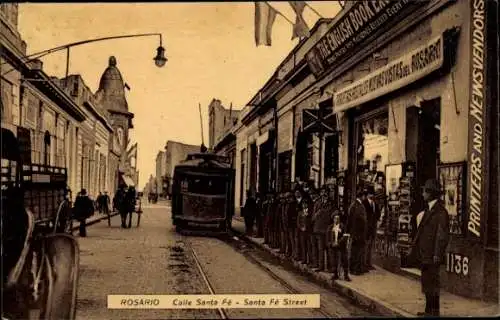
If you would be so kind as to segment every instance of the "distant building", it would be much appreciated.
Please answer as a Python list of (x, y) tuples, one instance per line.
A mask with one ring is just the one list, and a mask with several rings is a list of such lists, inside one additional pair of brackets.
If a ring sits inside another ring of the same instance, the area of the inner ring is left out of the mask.
[(240, 112), (240, 110), (233, 110), (232, 106), (228, 108), (226, 108), (222, 105), (221, 101), (217, 99), (213, 99), (208, 107), (209, 115), (209, 143), (208, 148), (212, 150), (217, 142), (225, 136), (229, 129), (233, 127), (237, 123)]
[(156, 193), (157, 186), (156, 185), (156, 178), (151, 175), (150, 176), (146, 185), (144, 189), (144, 194), (146, 195), (150, 193)]
[(168, 192), (168, 184), (169, 182), (166, 175), (167, 171), (166, 166), (167, 166), (166, 157), (166, 152), (164, 151), (159, 151), (156, 158), (156, 177), (157, 191), (155, 191), (163, 197), (165, 197)]
[[(173, 177), (174, 169), (177, 164), (186, 159), (187, 155), (191, 153), (195, 153), (200, 152), (200, 145), (191, 145), (178, 142), (174, 141), (167, 141), (165, 148), (166, 170), (166, 178), (170, 181)], [(168, 190), (170, 194), (172, 190)], [(169, 189), (172, 187), (169, 185)]]

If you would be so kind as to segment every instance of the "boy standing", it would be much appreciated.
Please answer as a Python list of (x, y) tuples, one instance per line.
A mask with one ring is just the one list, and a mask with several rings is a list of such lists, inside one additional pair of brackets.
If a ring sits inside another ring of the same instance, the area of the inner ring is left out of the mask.
[(336, 210), (332, 215), (333, 224), (330, 225), (327, 230), (327, 247), (330, 252), (329, 256), (330, 256), (332, 260), (331, 262), (334, 274), (331, 280), (338, 280), (339, 276), (338, 267), (340, 262), (344, 271), (344, 277), (345, 281), (351, 281), (349, 274), (348, 249), (347, 251), (348, 242), (351, 235), (345, 232), (344, 227), (340, 221), (340, 217), (339, 212), (340, 211)]

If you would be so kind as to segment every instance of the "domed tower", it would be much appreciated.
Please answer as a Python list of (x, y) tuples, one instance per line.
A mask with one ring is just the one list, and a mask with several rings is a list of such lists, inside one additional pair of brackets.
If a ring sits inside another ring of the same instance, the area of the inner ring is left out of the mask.
[(107, 67), (101, 77), (99, 84), (99, 88), (95, 95), (99, 105), (107, 114), (113, 128), (114, 133), (109, 142), (109, 161), (111, 186), (115, 187), (119, 184), (124, 182), (127, 183), (127, 177), (123, 176), (133, 177), (135, 172), (135, 167), (132, 171), (131, 164), (128, 158), (127, 153), (129, 130), (133, 128), (132, 120), (135, 115), (128, 111), (128, 104), (125, 95), (125, 84), (121, 74), (117, 66), (117, 61), (115, 57), (111, 56)]

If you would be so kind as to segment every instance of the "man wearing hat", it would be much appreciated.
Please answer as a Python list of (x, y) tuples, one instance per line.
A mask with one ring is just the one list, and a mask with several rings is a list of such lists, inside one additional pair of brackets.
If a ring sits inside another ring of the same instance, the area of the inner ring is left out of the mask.
[(365, 208), (367, 216), (367, 240), (365, 254), (365, 264), (369, 271), (375, 269), (372, 265), (372, 254), (374, 243), (376, 238), (377, 230), (377, 223), (380, 218), (381, 213), (377, 203), (374, 198), (375, 191), (373, 186), (369, 185), (365, 187), (365, 191), (366, 197), (363, 201)]
[(331, 215), (333, 211), (333, 206), (329, 199), (329, 192), (328, 188), (325, 184), (320, 190), (320, 196), (314, 209), (312, 220), (313, 227), (312, 228), (313, 238), (312, 245), (315, 271), (323, 271), (325, 268), (326, 235), (328, 227), (331, 223)]
[(92, 200), (88, 197), (86, 189), (82, 189), (76, 199), (74, 205), (74, 210), (76, 219), (80, 222), (79, 233), (80, 237), (86, 237), (87, 234), (86, 229), (86, 219), (94, 214), (94, 206)]
[(353, 275), (360, 275), (368, 271), (366, 267), (365, 261), (366, 254), (365, 254), (367, 235), (367, 216), (365, 207), (363, 203), (365, 196), (364, 188), (361, 185), (357, 187), (356, 198), (349, 208), (346, 229), (352, 240), (351, 245), (351, 251), (350, 264)]
[(414, 262), (419, 264), (422, 272), (421, 279), (422, 291), (425, 295), (426, 299), (426, 303), (425, 312), (418, 314), (425, 316), (439, 316), (440, 310), (439, 294), (440, 292), (440, 266), (445, 260), (445, 252), (449, 239), (449, 220), (448, 213), (444, 206), (439, 199), (441, 190), (437, 180), (431, 179), (426, 181), (423, 190), (423, 197), (426, 204), (426, 208), (419, 224), (409, 257)]

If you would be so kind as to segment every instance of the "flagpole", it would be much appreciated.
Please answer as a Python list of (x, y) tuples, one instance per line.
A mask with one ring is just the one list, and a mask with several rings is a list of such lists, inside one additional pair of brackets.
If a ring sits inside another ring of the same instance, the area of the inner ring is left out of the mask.
[(201, 107), (201, 103), (199, 103), (199, 110), (200, 118), (201, 132), (202, 146), (202, 150), (205, 147), (204, 142), (203, 124), (202, 115)]
[(306, 2), (304, 2), (306, 6), (310, 8), (313, 12), (321, 18), (323, 19), (324, 17), (315, 9)]
[(296, 25), (293, 22), (284, 15), (278, 10), (272, 6), (266, 1), (265, 3), (271, 8), (275, 11), (276, 11), (277, 14), (281, 16), (293, 26)]

